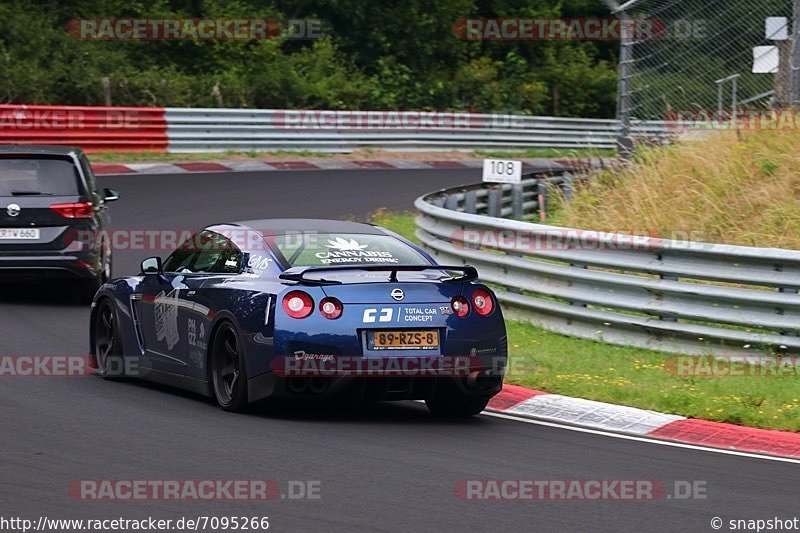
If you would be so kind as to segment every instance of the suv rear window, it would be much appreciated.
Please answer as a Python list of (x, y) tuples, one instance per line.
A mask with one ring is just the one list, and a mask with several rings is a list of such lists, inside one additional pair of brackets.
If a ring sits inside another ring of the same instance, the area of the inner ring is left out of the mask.
[(272, 246), (282, 255), (290, 266), (312, 266), (376, 264), (426, 265), (430, 264), (421, 254), (401, 241), (389, 235), (353, 234), (321, 234), (305, 232), (278, 236), (273, 238)]
[(79, 194), (79, 178), (76, 169), (71, 161), (59, 159), (23, 158), (0, 158), (0, 196), (31, 195), (75, 196)]

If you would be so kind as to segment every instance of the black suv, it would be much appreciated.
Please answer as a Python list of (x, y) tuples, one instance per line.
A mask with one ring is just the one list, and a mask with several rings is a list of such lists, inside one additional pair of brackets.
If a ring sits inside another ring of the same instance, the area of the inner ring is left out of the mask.
[(81, 149), (72, 147), (11, 145), (0, 147), (0, 281), (23, 279), (37, 280), (47, 278), (76, 280), (77, 293), (82, 301), (90, 302), (100, 285), (111, 278), (112, 261), (110, 244), (104, 237), (103, 229), (108, 222), (107, 203), (118, 199), (118, 193), (110, 189), (98, 192), (96, 181), (86, 156)]

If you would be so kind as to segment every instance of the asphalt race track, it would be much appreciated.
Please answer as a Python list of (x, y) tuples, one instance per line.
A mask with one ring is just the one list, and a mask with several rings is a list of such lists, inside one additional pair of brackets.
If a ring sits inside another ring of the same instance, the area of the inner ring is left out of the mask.
[[(268, 407), (247, 415), (227, 414), (207, 400), (190, 394), (136, 382), (113, 382), (94, 377), (0, 377), (0, 515), (7, 517), (170, 519), (201, 516), (269, 516), (270, 531), (711, 531), (711, 517), (751, 519), (792, 518), (798, 511), (800, 468), (794, 464), (655, 445), (484, 416), (460, 422), (435, 422), (422, 404), (407, 402), (341, 410)], [(448, 170), (408, 171), (363, 170), (218, 174), (145, 175), (100, 177), (100, 185), (120, 190), (122, 199), (111, 208), (116, 229), (192, 229), (213, 222), (270, 217), (364, 217), (376, 208), (409, 209), (414, 198), (425, 192), (479, 179), (479, 171)], [(79, 501), (66, 495), (68, 482), (83, 479), (273, 479), (284, 487), (289, 480), (320, 481), (320, 500), (251, 502)], [(84, 354), (88, 344), (88, 310), (43, 287), (5, 286), (0, 289), (0, 355)], [(707, 499), (646, 501), (464, 501), (453, 496), (456, 482), (467, 479), (620, 480), (705, 481)], [(115, 255), (115, 275), (135, 274), (142, 251)]]

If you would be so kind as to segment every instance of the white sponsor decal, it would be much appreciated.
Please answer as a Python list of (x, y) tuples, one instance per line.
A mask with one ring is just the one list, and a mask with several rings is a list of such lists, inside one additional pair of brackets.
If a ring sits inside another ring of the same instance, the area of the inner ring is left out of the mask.
[(352, 250), (362, 250), (368, 247), (367, 245), (363, 245), (359, 243), (354, 239), (347, 240), (340, 237), (337, 237), (335, 240), (328, 239), (328, 244), (324, 245), (328, 248), (345, 251)]
[(256, 255), (251, 255), (248, 261), (248, 268), (255, 270), (266, 270), (269, 266), (271, 262), (271, 258), (266, 256)]
[(205, 336), (205, 327), (203, 323), (200, 324), (199, 331), (195, 319), (188, 319), (187, 326), (187, 341), (189, 345), (203, 349), (205, 349), (207, 345), (203, 340)]
[(154, 304), (155, 329), (158, 341), (166, 340), (167, 346), (170, 350), (178, 343), (179, 339), (178, 325), (177, 323), (178, 307), (177, 303), (180, 289), (174, 289), (167, 293), (163, 290), (156, 296)]
[(329, 354), (316, 354), (308, 353), (303, 350), (300, 350), (293, 353), (295, 360), (310, 361), (308, 360), (323, 361), (332, 361), (334, 358), (334, 356)]
[(437, 315), (437, 308), (432, 308), (404, 307), (405, 315), (402, 321), (409, 322), (432, 322), (435, 315)]
[(368, 245), (360, 243), (354, 239), (346, 239), (338, 237), (335, 239), (328, 239), (328, 244), (324, 245), (332, 251), (325, 252), (319, 252), (314, 255), (324, 264), (349, 263), (375, 262), (390, 263), (397, 263), (398, 259), (393, 257), (392, 252), (380, 251), (373, 251), (365, 250)]
[[(367, 323), (376, 323), (376, 317), (378, 322), (391, 322), (393, 315), (393, 308), (383, 308), (379, 310), (375, 308), (369, 308), (364, 310), (362, 322)], [(380, 310), (380, 315), (377, 314)]]

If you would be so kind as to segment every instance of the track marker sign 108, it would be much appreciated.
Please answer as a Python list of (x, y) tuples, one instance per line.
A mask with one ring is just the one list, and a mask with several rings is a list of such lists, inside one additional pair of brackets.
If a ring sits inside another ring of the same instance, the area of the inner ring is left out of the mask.
[(521, 182), (522, 166), (522, 161), (506, 160), (483, 159), (483, 182), (506, 183), (516, 184)]

